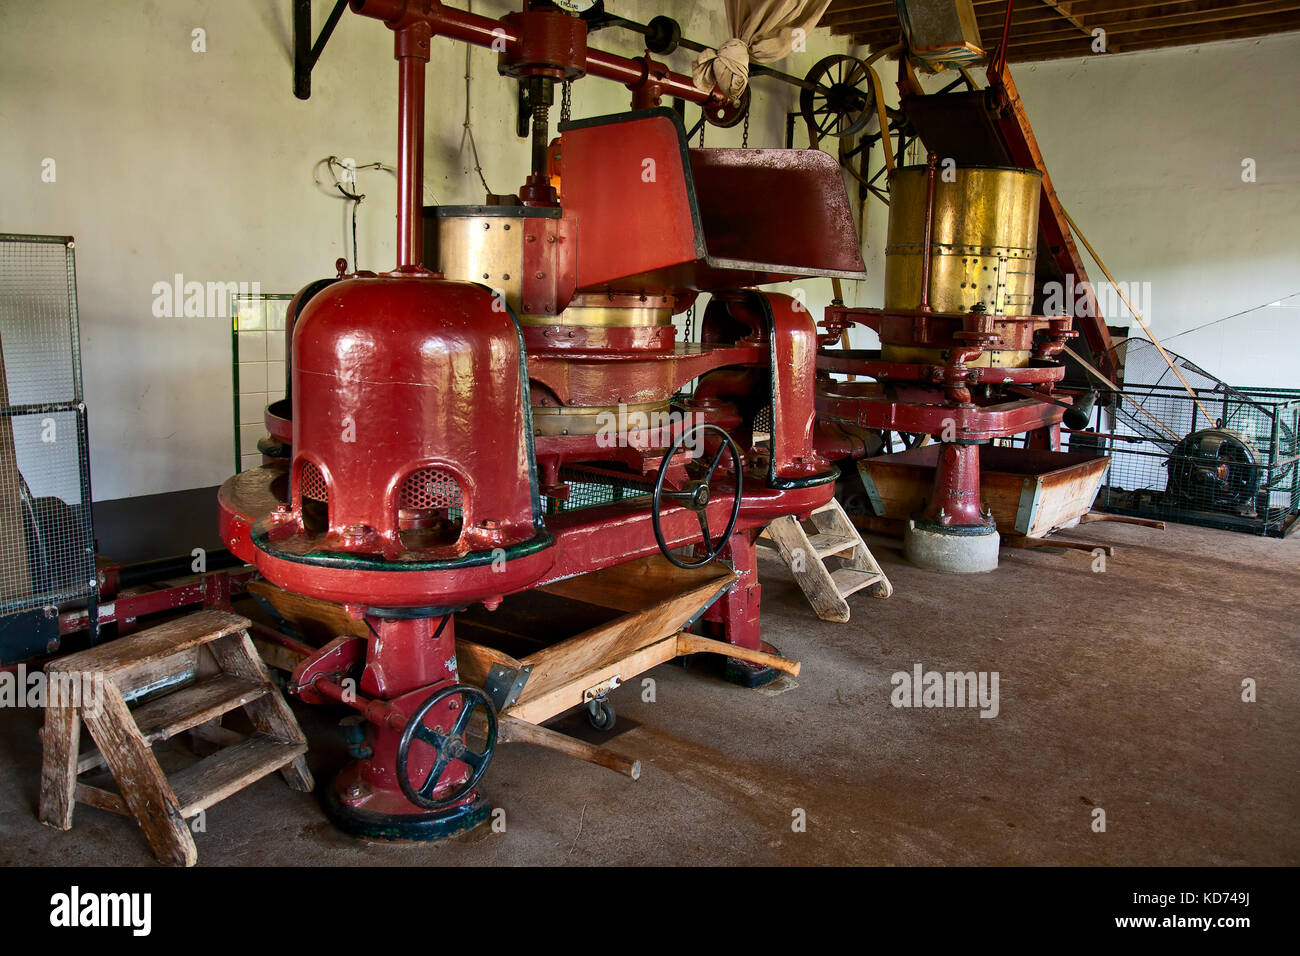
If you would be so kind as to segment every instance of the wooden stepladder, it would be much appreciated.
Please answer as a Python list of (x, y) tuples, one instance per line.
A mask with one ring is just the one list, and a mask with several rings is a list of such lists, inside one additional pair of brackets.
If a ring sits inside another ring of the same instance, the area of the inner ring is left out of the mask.
[[(846, 598), (857, 591), (869, 588), (873, 597), (886, 598), (892, 594), (892, 585), (838, 501), (833, 497), (829, 503), (813, 511), (809, 518), (811, 529), (794, 516), (783, 516), (770, 523), (757, 541), (760, 546), (779, 551), (820, 619), (842, 623), (850, 620), (850, 610)], [(828, 559), (841, 566), (833, 568), (827, 567)]]
[[(70, 830), (76, 801), (135, 818), (154, 853), (161, 862), (188, 866), (196, 863), (197, 851), (187, 820), (262, 777), (278, 770), (292, 789), (310, 792), (314, 783), (305, 763), (306, 739), (249, 639), (247, 618), (209, 608), (47, 664), (48, 691), (43, 740), (43, 763), (39, 815), (42, 822), (58, 829)], [(150, 746), (186, 731), (213, 727), (224, 714), (243, 707), (255, 729), (247, 738), (220, 727), (217, 736), (233, 743), (170, 776), (165, 776)], [(77, 777), (105, 766), (112, 772), (119, 792), (79, 782)], [(83, 719), (96, 746), (85, 755), (78, 752)], [(148, 698), (133, 709), (127, 701)]]

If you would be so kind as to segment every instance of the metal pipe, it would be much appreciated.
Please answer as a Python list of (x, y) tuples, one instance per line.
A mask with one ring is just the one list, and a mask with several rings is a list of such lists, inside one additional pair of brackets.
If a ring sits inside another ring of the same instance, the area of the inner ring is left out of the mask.
[(429, 58), (430, 33), (428, 25), (414, 22), (395, 31), (395, 55), (399, 64), (399, 127), (397, 271), (421, 271), (423, 267), (423, 201), (425, 66)]
[[(381, 20), (397, 31), (414, 24), (422, 24), (434, 35), (489, 48), (500, 53), (515, 52), (521, 40), (504, 22), (447, 6), (435, 0), (350, 0), (353, 12)], [(634, 87), (648, 81), (646, 59), (628, 58), (588, 48), (585, 66), (585, 73)], [(675, 96), (695, 103), (721, 105), (727, 98), (716, 86), (711, 92), (700, 91), (689, 76), (669, 72), (654, 79), (663, 95)]]
[(316, 678), (311, 684), (312, 689), (324, 696), (350, 707), (364, 715), (369, 722), (377, 725), (390, 727), (395, 730), (404, 729), (408, 718), (388, 702), (366, 698), (344, 688), (339, 684), (322, 675)]

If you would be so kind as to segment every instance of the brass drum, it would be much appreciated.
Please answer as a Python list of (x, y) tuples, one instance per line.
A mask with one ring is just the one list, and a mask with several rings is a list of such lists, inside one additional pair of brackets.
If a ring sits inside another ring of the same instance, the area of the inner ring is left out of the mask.
[[(991, 167), (958, 167), (950, 173), (953, 182), (945, 182), (942, 164), (936, 170), (934, 210), (931, 250), (930, 307), (937, 312), (966, 312), (979, 303), (991, 314), (1028, 315), (1032, 311), (1041, 174), (1035, 170)], [(890, 179), (890, 207), (885, 275), (885, 309), (912, 310), (920, 306), (924, 237), (926, 225), (927, 167), (913, 166), (895, 170)]]

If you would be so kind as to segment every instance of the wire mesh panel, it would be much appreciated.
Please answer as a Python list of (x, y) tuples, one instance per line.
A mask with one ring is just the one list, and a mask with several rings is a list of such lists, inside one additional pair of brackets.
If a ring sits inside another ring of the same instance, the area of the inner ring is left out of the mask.
[(1107, 481), (1098, 498), (1098, 507), (1109, 511), (1279, 536), (1291, 530), (1300, 511), (1300, 391), (1231, 388), (1226, 386), (1192, 390), (1160, 385), (1110, 394), (1115, 429), (1107, 442), (1112, 461)]
[(96, 594), (85, 405), (82, 400), (73, 244), (70, 238), (0, 234), (0, 614), (41, 606), (53, 606)]

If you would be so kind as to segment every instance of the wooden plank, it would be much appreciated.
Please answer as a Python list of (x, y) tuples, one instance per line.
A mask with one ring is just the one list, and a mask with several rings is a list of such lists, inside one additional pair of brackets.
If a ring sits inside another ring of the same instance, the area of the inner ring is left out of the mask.
[(42, 823), (60, 830), (68, 830), (72, 825), (81, 723), (80, 714), (74, 706), (68, 704), (60, 706), (47, 706), (42, 731), (42, 766), (39, 801), (39, 818)]
[(700, 653), (715, 653), (776, 669), (793, 676), (798, 676), (802, 663), (760, 650), (741, 647), (682, 631), (677, 638), (677, 650), (678, 656)]
[(819, 619), (845, 624), (850, 618), (850, 609), (840, 593), (830, 572), (815, 553), (807, 535), (798, 519), (793, 516), (781, 516), (768, 524), (767, 532), (777, 544), (781, 555)]
[(582, 703), (584, 691), (617, 675), (625, 682), (659, 664), (677, 657), (678, 636), (674, 634), (639, 650), (620, 660), (615, 661), (583, 674), (575, 675), (568, 680), (529, 700), (523, 700), (502, 712), (529, 723), (538, 724)]
[(172, 775), (170, 782), (180, 806), (180, 815), (187, 819), (219, 802), (259, 779), (286, 766), (305, 753), (306, 743), (288, 742), (259, 732)]
[(1152, 528), (1158, 530), (1166, 530), (1166, 523), (1160, 520), (1113, 514), (1101, 512), (1089, 512), (1080, 517), (1080, 524), (1096, 522), (1110, 522), (1128, 524)]
[(1047, 538), (1033, 538), (1016, 534), (1003, 536), (1001, 544), (1007, 547), (1019, 549), (1029, 549), (1043, 547), (1069, 549), (1091, 552), (1101, 551), (1108, 557), (1114, 556), (1116, 550), (1114, 546), (1096, 543)]
[(553, 750), (614, 771), (635, 780), (639, 779), (641, 768), (640, 762), (603, 747), (597, 746), (511, 716), (502, 716), (499, 720), (498, 743), (527, 743)]
[(1040, 0), (1041, 3), (1055, 11), (1074, 28), (1085, 35), (1089, 32), (1082, 19), (1073, 13), (1072, 9), (1073, 5), (1069, 0)]
[(87, 710), (82, 716), (99, 750), (103, 754), (127, 804), (155, 855), (162, 862), (189, 867), (197, 861), (197, 850), (179, 808), (176, 796), (149, 748), (139, 732), (123, 697), (112, 681), (105, 681), (101, 692), (102, 707), (97, 715)]
[(857, 547), (859, 540), (856, 536), (851, 536), (830, 532), (820, 532), (807, 537), (813, 551), (819, 559), (842, 554)]
[(229, 612), (213, 609), (204, 609), (149, 628), (136, 634), (105, 643), (87, 650), (52, 661), (46, 667), (47, 671), (102, 673), (107, 680), (119, 671), (162, 659), (248, 627), (247, 619)]
[(499, 650), (463, 639), (457, 638), (455, 643), (457, 667), (461, 681), (479, 686), (483, 686), (493, 665), (498, 663), (516, 671), (525, 666), (522, 662)]
[[(152, 744), (209, 722), (274, 690), (269, 685), (256, 683), (228, 674), (220, 674), (211, 678), (151, 701), (131, 711), (137, 726), (146, 743)], [(78, 757), (77, 773), (81, 774), (106, 763), (97, 749)]]
[(676, 595), (529, 655), (522, 662), (533, 666), (533, 670), (520, 698), (520, 704), (563, 684), (575, 676), (623, 659), (650, 644), (676, 632), (715, 595), (734, 579), (735, 575), (728, 571), (725, 576), (717, 576)]
[[(258, 656), (247, 633), (242, 631), (226, 636), (210, 644), (209, 649), (225, 671), (249, 682), (261, 684), (268, 689), (266, 693), (245, 703), (244, 709), (256, 729), (262, 733), (280, 740), (301, 745), (305, 754), (307, 739), (287, 703), (273, 685), (267, 667)], [(296, 759), (283, 766), (282, 775), (291, 788), (304, 792), (310, 792), (315, 785), (304, 759)]]
[(717, 581), (727, 584), (736, 579), (734, 573), (721, 565), (714, 563), (692, 570), (678, 568), (661, 555), (657, 554), (546, 585), (539, 590), (587, 603), (622, 611), (637, 611), (681, 593), (688, 588)]
[(845, 567), (837, 569), (831, 572), (831, 577), (835, 583), (835, 587), (841, 596), (847, 597), (857, 591), (877, 583), (884, 578), (882, 574)]
[(75, 793), (77, 802), (89, 805), (101, 810), (125, 816), (132, 816), (131, 810), (120, 795), (98, 787), (83, 783), (77, 783)]
[(205, 680), (141, 706), (134, 711), (136, 722), (141, 732), (150, 743), (169, 738), (253, 701), (274, 690), (269, 683), (261, 683), (228, 673)]
[(281, 644), (265, 639), (253, 634), (252, 638), (254, 646), (259, 656), (267, 666), (290, 672), (294, 670), (301, 661), (305, 660), (306, 656)]
[(369, 636), (365, 623), (352, 617), (341, 605), (289, 592), (265, 581), (251, 581), (247, 586), (248, 592), (265, 598), (286, 621), (306, 639), (328, 636), (321, 644), (341, 635)]
[(142, 664), (137, 668), (118, 672), (114, 681), (129, 703), (133, 703), (163, 691), (169, 692), (198, 680), (203, 647), (191, 647), (172, 655)]
[(1031, 526), (1016, 529), (1032, 537), (1045, 535), (1060, 527), (1075, 523), (1090, 510), (1110, 462), (1109, 457), (1101, 457), (1090, 463), (1037, 476), (1040, 500)]
[(1172, 11), (1166, 6), (1130, 11), (1125, 15), (1116, 14), (1099, 17), (1089, 22), (1089, 28), (1098, 27), (1105, 29), (1109, 36), (1123, 35), (1140, 30), (1157, 28), (1166, 29), (1261, 17), (1272, 14), (1290, 12), (1300, 9), (1295, 0), (1259, 0), (1255, 2), (1239, 2), (1235, 0), (1219, 0), (1211, 4), (1195, 3), (1193, 9)]

